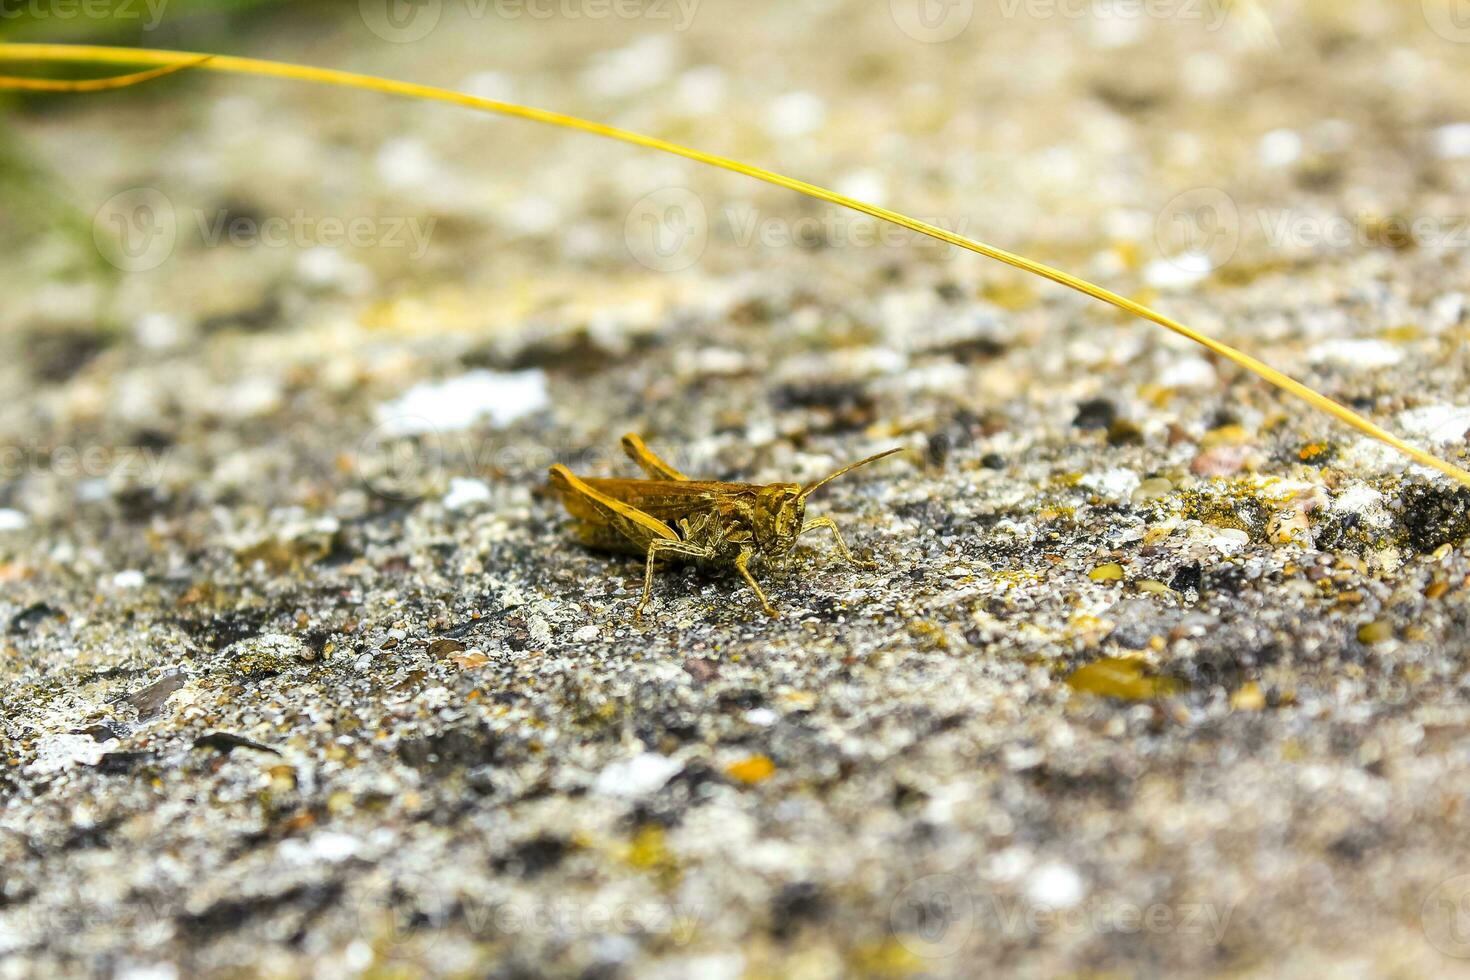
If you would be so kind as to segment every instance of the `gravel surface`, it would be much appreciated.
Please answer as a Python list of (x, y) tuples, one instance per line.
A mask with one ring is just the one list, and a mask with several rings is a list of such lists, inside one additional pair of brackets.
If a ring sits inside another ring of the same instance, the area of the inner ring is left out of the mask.
[[(28, 238), (0, 275), (0, 975), (761, 977), (1242, 974), (1437, 977), (1470, 972), (1463, 910), (1470, 899), (1469, 495), (1181, 341), (1053, 287), (744, 180), (585, 137), (376, 97), (227, 77), (180, 77), (134, 93), (26, 103), (11, 122), (83, 221)], [(426, 36), (382, 38), (352, 7), (242, 20), (232, 50), (467, 88), (656, 133), (839, 187), (1095, 278), (1250, 351), (1445, 456), (1465, 462), (1470, 421), (1470, 39), (1440, 4), (1159, 4), (1134, 17), (1106, 5), (956, 4), (926, 22), (909, 3), (708, 3), (626, 16), (578, 3), (545, 20), (520, 7), (446, 4)], [(696, 478), (805, 482), (890, 445), (909, 450), (822, 489), (808, 513), (832, 515), (873, 572), (841, 564), (820, 534), (787, 565), (756, 570), (781, 618), (768, 620), (736, 575), (671, 565), (636, 622), (642, 563), (578, 545), (543, 477), (552, 461), (589, 475), (636, 475), (617, 442), (631, 430)]]

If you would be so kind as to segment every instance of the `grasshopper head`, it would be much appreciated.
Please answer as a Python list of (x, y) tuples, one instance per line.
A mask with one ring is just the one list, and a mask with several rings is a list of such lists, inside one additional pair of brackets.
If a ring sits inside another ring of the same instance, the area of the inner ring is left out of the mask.
[(753, 531), (756, 541), (763, 553), (772, 554), (784, 553), (793, 547), (804, 521), (805, 497), (800, 486), (795, 484), (772, 484), (760, 488), (756, 507)]
[(803, 526), (806, 500), (818, 488), (854, 469), (901, 451), (901, 448), (894, 448), (848, 465), (827, 476), (804, 487), (796, 484), (772, 484), (760, 488), (754, 514), (753, 529), (756, 542), (765, 554), (781, 554), (791, 550)]

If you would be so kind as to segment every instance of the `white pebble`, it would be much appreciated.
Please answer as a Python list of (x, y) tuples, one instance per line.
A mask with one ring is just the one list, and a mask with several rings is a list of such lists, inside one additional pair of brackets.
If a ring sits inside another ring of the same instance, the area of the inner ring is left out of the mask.
[(794, 92), (776, 98), (767, 109), (765, 128), (770, 135), (777, 138), (794, 139), (810, 134), (820, 128), (825, 120), (826, 112), (824, 103), (819, 97), (807, 92)]
[(655, 753), (646, 752), (611, 764), (598, 773), (592, 789), (599, 794), (628, 798), (635, 798), (658, 789), (683, 768), (683, 764), (677, 760)]
[(1332, 363), (1341, 367), (1371, 370), (1398, 364), (1403, 358), (1402, 350), (1389, 342), (1373, 339), (1338, 339), (1317, 344), (1310, 349), (1309, 358), (1315, 363)]
[(726, 75), (721, 69), (711, 66), (701, 66), (684, 72), (678, 79), (676, 98), (686, 111), (695, 115), (712, 115), (719, 111), (725, 100), (727, 84)]
[(117, 980), (177, 980), (178, 972), (174, 965), (167, 963), (155, 963), (128, 967), (121, 970), (116, 974)]
[(305, 841), (289, 839), (281, 843), (279, 853), (289, 863), (304, 865), (320, 862), (335, 864), (340, 863), (356, 855), (361, 850), (361, 844), (356, 838), (337, 832), (323, 831), (315, 834)]
[(27, 527), (29, 523), (27, 516), (20, 511), (8, 508), (0, 508), (0, 531), (14, 531), (21, 530)]
[(1388, 511), (1384, 495), (1366, 484), (1354, 484), (1336, 497), (1331, 506), (1334, 513), (1356, 515), (1361, 521), (1376, 527), (1387, 527), (1391, 522), (1391, 516)]
[(135, 323), (133, 330), (135, 339), (140, 346), (152, 350), (163, 350), (174, 346), (186, 339), (186, 331), (181, 319), (170, 314), (154, 312), (142, 315)]
[(25, 769), (28, 774), (39, 775), (62, 771), (81, 765), (96, 765), (105, 753), (116, 748), (118, 744), (116, 738), (100, 742), (89, 735), (51, 734), (40, 737), (35, 744), (36, 757), (34, 762)]
[(453, 511), (459, 511), (491, 500), (491, 490), (485, 483), (479, 480), (464, 478), (452, 478), (442, 502), (446, 509)]
[(578, 642), (589, 642), (594, 641), (599, 637), (600, 633), (599, 628), (595, 625), (589, 625), (578, 628), (573, 634), (573, 639)]
[(887, 183), (882, 174), (874, 170), (866, 169), (851, 173), (839, 179), (836, 186), (838, 192), (867, 203), (882, 205), (887, 195)]
[(1158, 259), (1149, 263), (1144, 272), (1144, 278), (1148, 285), (1162, 289), (1183, 288), (1196, 284), (1208, 276), (1212, 270), (1213, 265), (1208, 255), (1191, 252), (1165, 259)]
[(1436, 443), (1462, 442), (1470, 428), (1470, 407), (1442, 405), (1408, 410), (1398, 416), (1398, 425), (1408, 433)]
[(643, 38), (623, 48), (601, 54), (582, 75), (582, 83), (590, 94), (610, 96), (625, 96), (645, 91), (667, 80), (674, 71), (677, 52), (671, 39), (666, 36), (652, 35)]
[(405, 138), (397, 138), (386, 141), (380, 148), (376, 157), (376, 166), (380, 178), (387, 184), (400, 187), (422, 186), (433, 179), (438, 168), (436, 162), (427, 147), (421, 141)]
[(1261, 164), (1268, 168), (1278, 168), (1288, 166), (1300, 158), (1302, 150), (1302, 138), (1295, 132), (1288, 129), (1276, 129), (1265, 134), (1260, 141), (1258, 148), (1258, 154)]
[(1210, 528), (1209, 544), (1223, 555), (1228, 556), (1236, 554), (1245, 549), (1250, 540), (1249, 535), (1246, 531), (1235, 528)]
[(1140, 484), (1140, 478), (1132, 471), (1120, 467), (1082, 476), (1081, 485), (1102, 497), (1117, 500), (1126, 500)]
[(1191, 389), (1205, 389), (1214, 387), (1219, 379), (1214, 367), (1205, 359), (1198, 357), (1185, 357), (1168, 364), (1159, 375), (1158, 383), (1164, 388)]
[(497, 101), (509, 102), (515, 100), (515, 88), (513, 80), (505, 73), (494, 71), (482, 71), (470, 75), (462, 84), (464, 91), (476, 97)]
[(1067, 864), (1052, 862), (1040, 866), (1029, 877), (1026, 883), (1026, 895), (1033, 904), (1053, 909), (1064, 909), (1073, 907), (1080, 903), (1085, 895), (1085, 884), (1076, 870)]
[(1433, 144), (1436, 155), (1443, 159), (1470, 159), (1470, 123), (1457, 123), (1437, 128), (1432, 135)]
[(465, 430), (482, 419), (489, 419), (495, 426), (504, 426), (550, 406), (545, 372), (534, 369), (521, 372), (503, 373), (479, 370), (439, 382), (427, 382), (414, 387), (395, 400), (379, 407), (377, 411), (381, 434), (391, 436)]
[(112, 579), (112, 585), (118, 589), (133, 589), (140, 588), (144, 585), (146, 580), (143, 572), (135, 569), (130, 569), (116, 573)]

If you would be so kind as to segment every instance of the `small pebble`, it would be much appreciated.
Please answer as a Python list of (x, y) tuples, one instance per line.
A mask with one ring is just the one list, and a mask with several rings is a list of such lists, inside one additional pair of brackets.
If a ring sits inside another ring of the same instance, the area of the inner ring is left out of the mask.
[(1377, 620), (1360, 627), (1357, 634), (1358, 640), (1365, 645), (1372, 645), (1388, 641), (1393, 638), (1394, 633), (1392, 623), (1387, 620)]

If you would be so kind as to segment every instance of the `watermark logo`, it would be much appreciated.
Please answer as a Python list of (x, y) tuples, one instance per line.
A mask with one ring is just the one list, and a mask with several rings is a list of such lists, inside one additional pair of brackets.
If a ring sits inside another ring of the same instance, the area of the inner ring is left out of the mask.
[(889, 927), (902, 946), (917, 956), (927, 959), (945, 958), (954, 955), (964, 947), (974, 927), (976, 915), (973, 899), (965, 882), (954, 874), (935, 874), (918, 879), (905, 886), (890, 905)]
[(1470, 43), (1470, 0), (1421, 0), (1423, 15), (1431, 30), (1444, 39), (1456, 43), (1465, 44)]
[(649, 269), (660, 272), (681, 271), (694, 265), (703, 254), (708, 242), (709, 224), (707, 211), (700, 197), (688, 188), (670, 187), (655, 191), (636, 202), (625, 220), (624, 236), (627, 249), (634, 259)]
[(369, 491), (387, 500), (404, 501), (419, 499), (427, 487), (437, 487), (444, 483), (447, 472), (445, 443), (435, 425), (427, 419), (416, 417), (398, 417), (381, 422), (368, 432), (358, 444), (354, 460), (354, 468), (358, 478)]
[(1421, 927), (1428, 941), (1440, 952), (1449, 957), (1470, 959), (1470, 874), (1459, 874), (1446, 879), (1429, 892), (1421, 905)]
[(178, 236), (177, 215), (170, 199), (160, 191), (150, 187), (127, 189), (108, 199), (93, 216), (93, 240), (99, 252), (110, 264), (125, 272), (142, 272), (157, 268), (172, 255)]
[(423, 39), (431, 33), (438, 24), (443, 12), (443, 0), (359, 0), (359, 10), (361, 18), (370, 31), (383, 40), (392, 43), (412, 43)]
[(1161, 255), (1182, 271), (1193, 272), (1200, 267), (1220, 268), (1234, 256), (1240, 240), (1240, 215), (1238, 207), (1230, 196), (1218, 188), (1202, 187), (1183, 192), (1172, 199), (1157, 216), (1155, 224), (1155, 240)]
[(954, 39), (964, 32), (974, 18), (975, 0), (889, 0), (890, 12), (893, 20), (899, 30), (914, 40), (924, 43), (940, 43)]
[(450, 908), (433, 883), (418, 875), (377, 877), (370, 883), (357, 907), (359, 929), (380, 958), (389, 959), (408, 953), (405, 947), (412, 945), (413, 956), (421, 955), (436, 942), (441, 929), (448, 923)]

